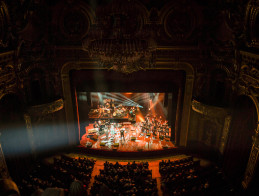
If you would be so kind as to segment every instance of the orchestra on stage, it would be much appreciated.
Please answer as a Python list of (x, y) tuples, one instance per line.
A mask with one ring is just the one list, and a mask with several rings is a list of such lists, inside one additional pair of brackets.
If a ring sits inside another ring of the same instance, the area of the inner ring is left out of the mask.
[[(141, 121), (136, 121), (137, 106), (125, 106), (120, 104), (116, 107), (112, 99), (107, 99), (103, 101), (104, 105), (98, 105), (98, 108), (91, 110), (89, 114), (89, 119), (93, 119), (93, 123), (86, 127), (86, 133), (83, 137), (87, 138), (87, 146), (89, 142), (101, 146), (110, 146), (111, 148), (116, 145), (129, 143), (133, 141), (141, 141), (143, 142), (148, 141), (148, 147), (150, 148), (149, 143), (153, 141), (170, 141), (171, 129), (169, 125), (167, 120), (164, 120), (161, 116), (153, 115), (149, 111)], [(135, 143), (130, 145), (135, 145)]]
[(100, 103), (96, 109), (91, 109), (89, 114), (89, 118), (92, 119), (98, 118), (99, 119), (113, 119), (122, 118), (127, 119), (130, 121), (135, 121), (136, 113), (136, 106), (124, 106), (121, 104), (120, 104), (117, 106), (115, 106), (115, 104), (113, 100), (111, 99), (104, 99), (103, 103), (105, 104), (101, 105)]

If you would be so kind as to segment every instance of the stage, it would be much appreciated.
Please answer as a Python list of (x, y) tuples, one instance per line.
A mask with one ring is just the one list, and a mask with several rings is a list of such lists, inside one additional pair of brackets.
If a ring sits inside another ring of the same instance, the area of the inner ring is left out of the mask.
[[(91, 124), (85, 128), (86, 132), (82, 137), (80, 142), (81, 146), (89, 148), (106, 150), (127, 151), (135, 152), (140, 151), (147, 151), (160, 150), (174, 148), (174, 144), (170, 141), (171, 135), (171, 129), (167, 135), (160, 133), (154, 134), (153, 132), (143, 131), (142, 126), (141, 128), (141, 123), (136, 123), (126, 122), (119, 128), (114, 128), (114, 130), (107, 130), (103, 132), (99, 132), (94, 130), (94, 124)], [(122, 136), (121, 129), (124, 129), (124, 137)], [(115, 123), (111, 123), (115, 126), (118, 125)]]
[(92, 92), (90, 93), (81, 93), (78, 98), (82, 101), (77, 106), (78, 127), (80, 127), (80, 115), (84, 122), (84, 128), (79, 130), (81, 138), (80, 139), (80, 145), (85, 148), (109, 151), (129, 152), (152, 151), (176, 148), (173, 142), (175, 139), (175, 125), (172, 126), (171, 113), (167, 111), (173, 109), (170, 107), (172, 100), (167, 97), (173, 96), (169, 93), (128, 93)]

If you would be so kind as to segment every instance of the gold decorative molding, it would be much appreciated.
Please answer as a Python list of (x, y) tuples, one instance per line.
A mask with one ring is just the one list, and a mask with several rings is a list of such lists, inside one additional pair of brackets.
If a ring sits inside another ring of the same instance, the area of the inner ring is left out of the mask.
[(57, 100), (53, 102), (45, 104), (40, 105), (32, 106), (28, 109), (28, 113), (30, 116), (34, 115), (38, 116), (42, 116), (56, 112), (62, 109), (63, 109), (64, 105), (64, 103), (63, 99), (58, 99), (60, 100)]
[(0, 56), (0, 99), (6, 95), (9, 94), (15, 94), (17, 93), (16, 76), (15, 72), (15, 68), (13, 64), (14, 55), (14, 51), (7, 51), (9, 52), (1, 53)]
[[(254, 176), (255, 169), (257, 168), (258, 162), (259, 151), (259, 147), (254, 144), (252, 147), (246, 170), (244, 180), (242, 181), (242, 185), (244, 189), (247, 189), (249, 187), (250, 183), (252, 180)], [(259, 140), (258, 136), (256, 139)]]
[(65, 38), (70, 39), (76, 41), (80, 40), (87, 35), (89, 31), (90, 25), (94, 23), (95, 14), (91, 7), (89, 7), (86, 3), (77, 1), (79, 2), (74, 2), (73, 4), (69, 3), (66, 5), (60, 13), (59, 21), (58, 22), (59, 24), (59, 28), (62, 34)]
[(5, 95), (12, 94), (17, 94), (17, 92), (16, 87), (17, 87), (16, 83), (13, 83), (9, 84), (4, 85), (4, 87), (2, 88), (0, 88), (0, 101)]
[(252, 94), (256, 96), (259, 96), (259, 70), (253, 66), (249, 65), (244, 65), (241, 67), (239, 79), (239, 86), (241, 91), (242, 89), (247, 94)]
[[(256, 169), (259, 161), (259, 123), (258, 123), (256, 128), (255, 131), (255, 135), (251, 138), (253, 139), (253, 143), (250, 154), (246, 169), (243, 181), (242, 180), (242, 185), (244, 189), (247, 189), (249, 186), (254, 177), (255, 167)], [(250, 97), (254, 104), (257, 112), (257, 122), (259, 122), (259, 104), (257, 97), (255, 97), (253, 93), (251, 94), (249, 94), (248, 97)]]
[(247, 45), (250, 47), (254, 47), (258, 48), (259, 46), (259, 41), (257, 33), (258, 23), (259, 7), (259, 1), (257, 0), (250, 0), (247, 6), (246, 12), (246, 16), (245, 21), (246, 22), (245, 27), (246, 32), (247, 36)]
[(242, 64), (257, 65), (259, 64), (259, 54), (245, 51), (240, 51), (241, 58), (242, 60)]
[(207, 105), (199, 102), (193, 99), (192, 104), (192, 110), (202, 115), (203, 118), (201, 120), (203, 124), (205, 119), (210, 122), (210, 124), (216, 128), (216, 129), (218, 137), (215, 148), (216, 146), (222, 154), (224, 153), (226, 142), (227, 142), (230, 125), (232, 118), (229, 113), (228, 109), (212, 106)]
[(224, 124), (221, 136), (220, 144), (219, 149), (220, 153), (222, 153), (223, 155), (225, 148), (228, 138), (228, 134), (230, 129), (230, 125), (232, 118), (230, 115), (226, 116), (225, 119)]
[(10, 62), (12, 62), (14, 57), (14, 51), (7, 51), (9, 52), (0, 53), (0, 65), (7, 64)]
[(193, 100), (192, 103), (192, 109), (196, 112), (202, 114), (202, 115), (214, 118), (221, 118), (227, 115), (228, 115), (228, 110), (219, 107), (206, 105), (202, 103), (195, 100)]
[(6, 1), (0, 1), (0, 30), (1, 28), (0, 35), (0, 46), (3, 47), (8, 47), (9, 43), (10, 34), (9, 30), (10, 22), (10, 16), (8, 8), (5, 2)]
[[(185, 89), (183, 100), (183, 104), (181, 120), (181, 126), (179, 146), (187, 146), (187, 141), (189, 125), (190, 114), (191, 108), (191, 101), (193, 89), (194, 77), (194, 70), (192, 65), (188, 63), (184, 62), (177, 62), (171, 61), (167, 59), (167, 61), (161, 60), (157, 61), (156, 68), (151, 68), (146, 70), (182, 70), (186, 72), (186, 76)], [(72, 98), (70, 85), (70, 81), (69, 72), (72, 70), (103, 69), (98, 66), (95, 61), (89, 59), (89, 61), (73, 62), (68, 62), (64, 64), (61, 70), (61, 77), (63, 90), (63, 94), (65, 102), (65, 110), (66, 114), (67, 124), (69, 139), (69, 144), (76, 144), (75, 132), (76, 134), (76, 129), (74, 125), (74, 116), (72, 104)]]

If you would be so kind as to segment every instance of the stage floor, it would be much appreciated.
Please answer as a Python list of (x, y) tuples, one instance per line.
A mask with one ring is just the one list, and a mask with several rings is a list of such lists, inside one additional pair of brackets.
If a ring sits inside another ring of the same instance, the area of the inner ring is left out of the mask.
[(89, 137), (88, 132), (89, 130), (93, 129), (93, 124), (91, 124), (85, 128), (86, 132), (82, 137), (80, 143), (82, 146), (87, 147), (88, 144), (91, 144), (91, 148), (96, 149), (110, 150), (125, 151), (143, 151), (160, 150), (172, 148), (175, 148), (174, 144), (170, 140), (171, 134), (171, 130), (169, 130), (169, 135), (168, 135), (162, 139), (160, 138), (158, 133), (155, 137), (151, 132), (150, 135), (141, 131), (141, 129), (137, 122), (136, 124), (132, 125), (125, 125), (124, 139), (121, 135), (119, 130), (115, 128), (115, 132), (113, 135), (110, 130), (107, 137), (106, 133), (98, 135), (97, 133), (95, 137)]

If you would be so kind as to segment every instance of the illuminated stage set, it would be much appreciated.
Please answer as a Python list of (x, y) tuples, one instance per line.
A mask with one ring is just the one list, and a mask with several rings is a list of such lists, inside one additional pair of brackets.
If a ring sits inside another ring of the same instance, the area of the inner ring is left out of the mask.
[[(182, 103), (181, 103), (183, 92), (180, 87), (184, 85), (184, 75), (180, 72), (167, 72), (167, 76), (164, 71), (160, 76), (153, 74), (153, 70), (134, 73), (130, 77), (122, 77), (115, 72), (103, 72), (102, 70), (93, 72), (88, 70), (83, 73), (76, 71), (71, 74), (72, 81), (71, 82), (74, 94), (74, 111), (76, 111), (78, 131), (80, 146), (85, 148), (98, 150), (130, 152), (149, 151), (171, 149), (176, 148), (180, 127), (180, 118)], [(173, 83), (173, 80), (178, 82)]]
[(82, 136), (81, 145), (99, 149), (116, 149), (120, 151), (158, 150), (165, 148), (170, 148), (174, 147), (173, 143), (170, 140), (172, 132), (170, 127), (166, 118), (167, 114), (166, 108), (162, 107), (165, 100), (165, 93), (90, 93), (92, 102), (92, 106), (98, 106), (96, 107), (91, 107), (89, 114), (88, 114), (90, 121), (89, 125), (84, 128), (86, 133)]

